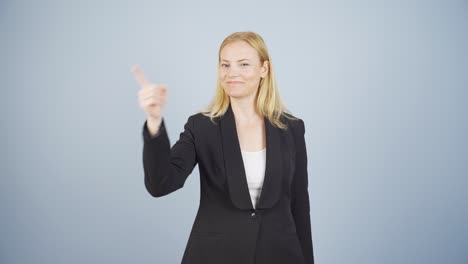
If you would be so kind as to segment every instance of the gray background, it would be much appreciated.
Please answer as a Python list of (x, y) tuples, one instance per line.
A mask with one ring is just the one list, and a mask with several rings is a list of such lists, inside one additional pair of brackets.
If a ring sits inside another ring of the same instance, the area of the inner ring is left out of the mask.
[(467, 163), (468, 1), (289, 1), (280, 5), (267, 1), (185, 1), (4, 1), (0, 3), (1, 110), (0, 263), (179, 263), (195, 216), (199, 199), (199, 175), (196, 167), (183, 189), (155, 200), (146, 192), (143, 182), (141, 129), (146, 115), (138, 106), (138, 86), (129, 68), (138, 62), (151, 81), (168, 83), (169, 98), (165, 115), (171, 143), (177, 140), (189, 115), (204, 107), (214, 95), (218, 47), (226, 36), (236, 31), (252, 30), (262, 35), (270, 50), (282, 97), (291, 111), (305, 121), (308, 154), (312, 228), (316, 262), (321, 264), (360, 263), (468, 263)]

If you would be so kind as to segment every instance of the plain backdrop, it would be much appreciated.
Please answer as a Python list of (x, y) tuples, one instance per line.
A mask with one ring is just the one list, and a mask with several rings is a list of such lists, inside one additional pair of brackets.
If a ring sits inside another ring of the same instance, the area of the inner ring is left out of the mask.
[(139, 88), (129, 68), (139, 63), (150, 81), (168, 84), (169, 96), (165, 116), (171, 145), (177, 140), (188, 117), (207, 106), (215, 91), (218, 48), (224, 38), (233, 32), (250, 30), (261, 34), (269, 48), (281, 95), (290, 111), (305, 121), (313, 240), (316, 264), (467, 263), (468, 259), (468, 178), (467, 108), (468, 90), (468, 4), (466, 0), (450, 1), (235, 1), (17, 1), (1, 0), (0, 5), (0, 108), (1, 112), (0, 169), (0, 264), (25, 263), (180, 263), (199, 202), (199, 175), (197, 166), (183, 188), (167, 196), (155, 199), (145, 191), (143, 179), (141, 133), (146, 114), (139, 108), (137, 93)]

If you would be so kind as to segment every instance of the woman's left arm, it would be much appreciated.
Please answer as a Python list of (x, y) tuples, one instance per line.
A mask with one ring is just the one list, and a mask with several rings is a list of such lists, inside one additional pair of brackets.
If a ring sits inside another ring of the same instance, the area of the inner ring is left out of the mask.
[(307, 264), (314, 264), (314, 260), (312, 240), (312, 236), (310, 216), (310, 207), (308, 189), (307, 153), (305, 139), (305, 128), (303, 120), (299, 119), (295, 130), (296, 149), (297, 153), (296, 154), (295, 171), (292, 185), (293, 189), (292, 192), (291, 207), (296, 227), (297, 234), (301, 245), (303, 254)]

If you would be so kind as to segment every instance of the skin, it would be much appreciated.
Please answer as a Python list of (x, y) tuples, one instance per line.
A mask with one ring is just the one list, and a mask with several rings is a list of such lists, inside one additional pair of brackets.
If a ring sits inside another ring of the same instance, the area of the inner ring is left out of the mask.
[[(220, 52), (220, 60), (219, 64), (218, 77), (224, 90), (231, 100), (231, 106), (234, 112), (239, 142), (243, 151), (257, 151), (265, 148), (265, 131), (263, 118), (255, 109), (255, 100), (261, 78), (264, 78), (268, 73), (268, 61), (261, 63), (260, 59), (256, 50), (247, 43), (242, 41), (227, 44)], [(159, 130), (162, 121), (163, 111), (166, 104), (168, 90), (166, 84), (156, 84), (149, 81), (145, 76), (141, 68), (137, 65), (131, 68), (140, 87), (138, 94), (140, 107), (147, 113), (147, 126), (148, 130), (152, 136), (156, 135)]]
[(140, 86), (140, 90), (138, 92), (139, 103), (141, 108), (146, 112), (147, 116), (147, 127), (149, 132), (151, 136), (155, 136), (159, 130), (162, 120), (163, 111), (166, 104), (167, 98), (167, 85), (163, 84), (156, 84), (151, 82), (146, 78), (141, 69), (140, 66), (137, 65), (132, 68), (132, 72), (133, 72), (137, 81)]
[(261, 63), (257, 51), (244, 41), (238, 41), (227, 45), (221, 50), (218, 71), (218, 77), (224, 90), (229, 97), (230, 95), (231, 103), (238, 108), (242, 108), (242, 112), (246, 113), (252, 112), (246, 110), (253, 110), (256, 96), (261, 78), (265, 77), (268, 72), (268, 62)]
[(218, 72), (218, 77), (224, 90), (231, 100), (231, 106), (235, 115), (236, 125), (240, 146), (243, 151), (257, 151), (265, 148), (265, 132), (263, 116), (255, 111), (255, 101), (260, 81), (263, 78), (268, 74), (268, 61), (261, 63), (259, 56), (256, 50), (247, 43), (242, 41), (227, 44), (221, 51)]

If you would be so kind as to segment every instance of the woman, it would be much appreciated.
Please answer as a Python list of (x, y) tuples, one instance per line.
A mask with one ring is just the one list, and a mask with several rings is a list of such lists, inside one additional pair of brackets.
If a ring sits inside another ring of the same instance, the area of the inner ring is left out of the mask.
[(171, 148), (162, 114), (167, 98), (167, 86), (148, 83), (139, 67), (132, 69), (141, 87), (139, 94), (140, 105), (148, 115), (143, 127), (143, 163), (146, 188), (153, 197), (160, 197), (182, 188), (188, 176), (198, 163), (200, 174), (201, 195), (199, 207), (182, 260), (182, 264), (286, 264), (314, 264), (309, 208), (307, 159), (304, 122), (286, 112), (278, 94), (272, 64), (264, 41), (258, 34), (251, 32), (238, 32), (226, 37), (219, 50), (219, 65), (216, 95), (206, 111), (190, 115), (178, 140)]

